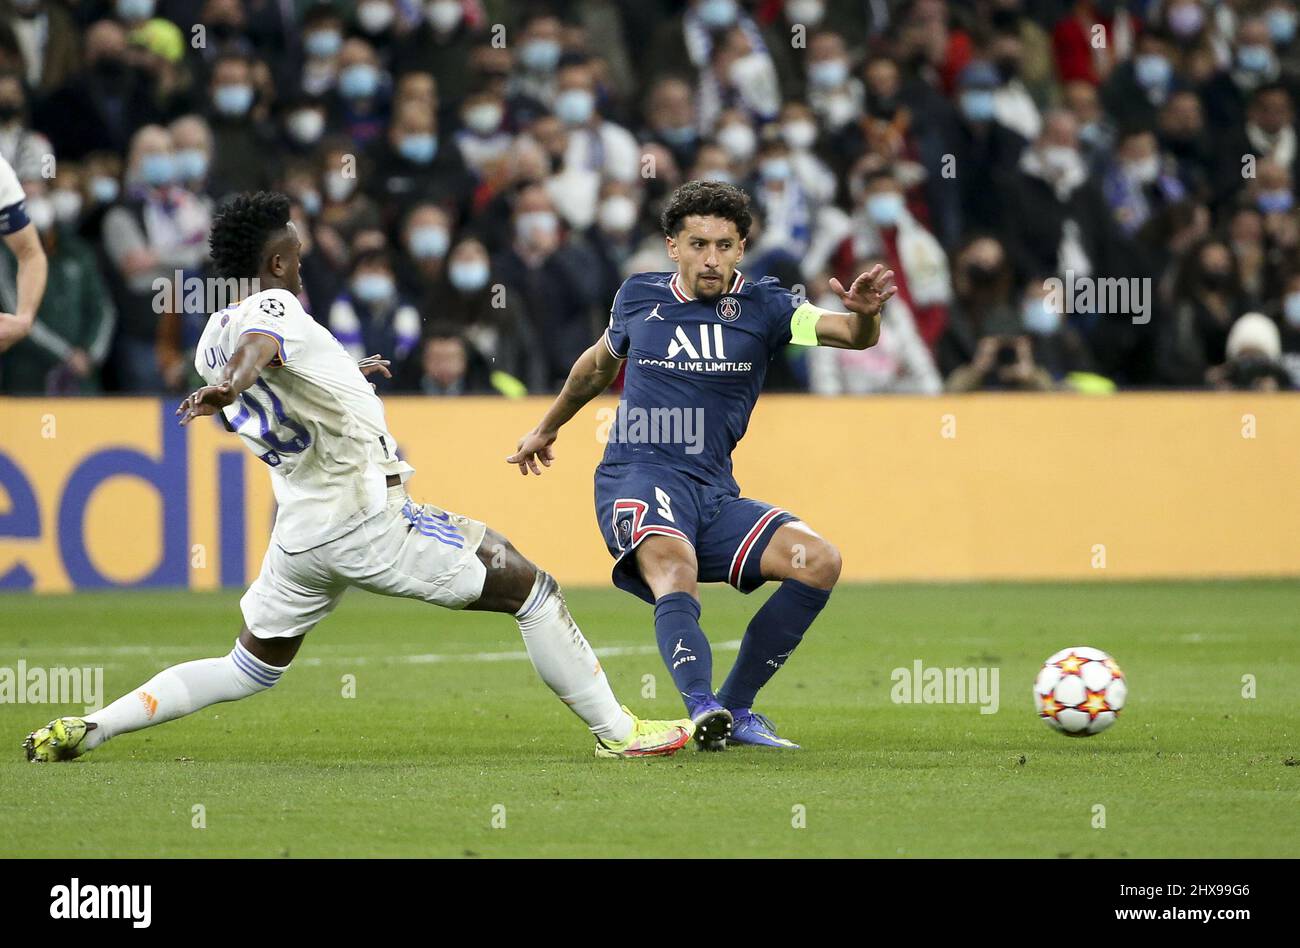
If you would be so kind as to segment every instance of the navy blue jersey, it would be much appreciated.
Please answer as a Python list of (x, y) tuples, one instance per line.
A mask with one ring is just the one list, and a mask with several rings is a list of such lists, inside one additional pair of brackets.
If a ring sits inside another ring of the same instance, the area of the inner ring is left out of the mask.
[(745, 432), (772, 356), (791, 341), (791, 318), (800, 301), (770, 277), (754, 283), (737, 271), (727, 292), (712, 300), (697, 300), (682, 290), (675, 272), (636, 274), (625, 281), (615, 297), (604, 341), (613, 355), (627, 360), (624, 388), (617, 415), (610, 425), (603, 464), (646, 462), (670, 466), (702, 482), (738, 490), (732, 475), (731, 454)]

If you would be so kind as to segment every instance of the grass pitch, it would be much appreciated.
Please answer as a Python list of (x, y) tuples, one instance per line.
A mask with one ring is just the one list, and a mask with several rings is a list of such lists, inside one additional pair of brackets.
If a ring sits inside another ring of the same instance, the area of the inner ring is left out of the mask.
[[(0, 703), (0, 856), (447, 856), (1300, 857), (1300, 603), (1295, 582), (841, 586), (795, 656), (760, 697), (758, 707), (806, 749), (788, 753), (750, 749), (641, 761), (596, 761), (587, 731), (534, 676), (512, 621), (349, 592), (337, 613), (311, 633), (292, 669), (272, 691), (111, 742), (71, 765), (32, 766), (18, 748), (26, 732), (73, 707)], [(99, 593), (0, 600), (0, 666), (103, 666), (107, 702), (169, 664), (228, 651), (239, 624), (237, 594)], [(682, 708), (654, 646), (650, 608), (615, 590), (570, 590), (570, 608), (599, 652), (617, 695), (644, 716), (676, 717)], [(1068, 740), (1036, 721), (1029, 689), (1041, 661), (1060, 648), (1083, 643), (1112, 652), (1130, 681), (1129, 704), (1113, 729), (1097, 737)], [(997, 667), (1001, 707), (986, 715), (974, 704), (895, 704), (891, 671), (924, 666)], [(735, 656), (735, 643), (768, 589), (749, 597), (710, 588), (704, 592), (704, 625), (715, 645), (715, 680), (719, 685)], [(1245, 675), (1254, 676), (1255, 698), (1243, 697)]]

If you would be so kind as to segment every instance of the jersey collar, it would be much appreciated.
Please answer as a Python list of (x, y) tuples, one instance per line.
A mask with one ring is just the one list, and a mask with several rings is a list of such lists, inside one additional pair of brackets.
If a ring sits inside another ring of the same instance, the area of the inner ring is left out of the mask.
[[(686, 293), (681, 286), (679, 279), (679, 273), (674, 273), (669, 282), (669, 288), (679, 302), (693, 301), (695, 298)], [(742, 272), (737, 269), (734, 272), (732, 284), (726, 292), (731, 294), (738, 293), (743, 286), (745, 281)]]

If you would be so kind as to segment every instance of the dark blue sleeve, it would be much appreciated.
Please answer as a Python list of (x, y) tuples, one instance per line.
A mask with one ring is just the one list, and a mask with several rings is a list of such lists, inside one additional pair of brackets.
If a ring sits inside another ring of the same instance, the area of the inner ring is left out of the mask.
[(787, 289), (774, 282), (761, 287), (764, 292), (763, 311), (768, 328), (770, 344), (773, 350), (782, 348), (791, 343), (791, 319), (795, 310), (804, 302), (801, 297)]
[(628, 288), (629, 280), (624, 282), (615, 296), (610, 313), (609, 324), (604, 336), (607, 347), (614, 356), (620, 359), (626, 358), (629, 347), (625, 313), (622, 307), (622, 303)]
[(27, 226), (30, 221), (25, 208), (25, 198), (15, 203), (0, 209), (0, 237), (15, 233)]

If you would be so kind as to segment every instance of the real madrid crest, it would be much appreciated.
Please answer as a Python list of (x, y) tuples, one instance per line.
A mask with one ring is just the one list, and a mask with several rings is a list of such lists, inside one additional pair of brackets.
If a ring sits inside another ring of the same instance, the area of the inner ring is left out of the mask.
[(725, 297), (718, 302), (716, 309), (717, 316), (722, 320), (726, 322), (732, 322), (739, 318), (741, 311), (740, 301), (733, 297)]

